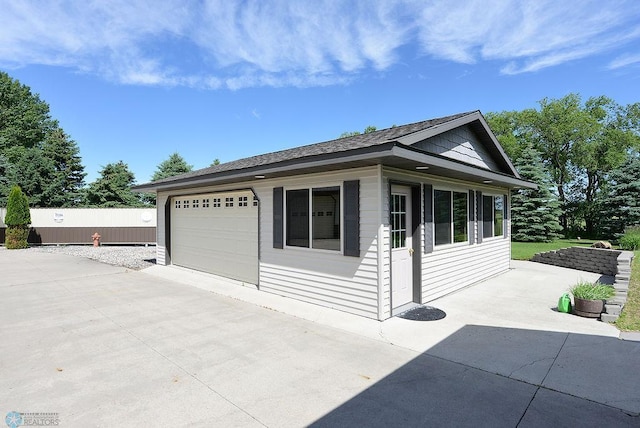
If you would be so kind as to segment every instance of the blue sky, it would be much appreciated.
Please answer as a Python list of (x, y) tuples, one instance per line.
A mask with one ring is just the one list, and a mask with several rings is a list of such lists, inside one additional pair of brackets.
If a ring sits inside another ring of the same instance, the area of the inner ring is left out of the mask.
[(585, 98), (605, 94), (621, 104), (640, 102), (640, 4), (637, 0), (557, 1), (540, 0), (374, 1), (302, 0), (246, 1), (132, 0), (58, 1), (0, 0), (0, 69), (27, 85), (50, 105), (52, 114), (78, 144), (90, 183), (103, 165), (120, 160), (127, 162), (139, 183), (147, 182), (159, 163), (176, 151), (197, 168), (207, 167), (216, 157), (224, 161), (336, 138), (344, 131), (362, 130), (369, 125), (383, 128), (471, 110), (486, 112), (532, 108), (544, 97), (558, 98), (575, 91)]

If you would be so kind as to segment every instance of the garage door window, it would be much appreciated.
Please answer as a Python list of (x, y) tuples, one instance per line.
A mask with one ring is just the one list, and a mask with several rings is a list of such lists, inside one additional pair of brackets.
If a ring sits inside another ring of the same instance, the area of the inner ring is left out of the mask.
[(335, 187), (292, 190), (286, 191), (286, 221), (287, 229), (286, 242), (288, 246), (340, 251), (341, 247), (340, 226), (341, 213), (340, 204), (340, 187)]

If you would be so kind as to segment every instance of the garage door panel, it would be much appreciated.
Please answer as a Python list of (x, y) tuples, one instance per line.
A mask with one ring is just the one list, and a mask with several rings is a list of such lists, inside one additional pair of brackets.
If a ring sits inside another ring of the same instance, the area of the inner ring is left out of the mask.
[[(223, 193), (180, 196), (172, 198), (171, 220), (171, 237), (172, 259), (174, 264), (235, 279), (254, 284), (258, 284), (258, 209), (253, 204), (253, 194), (249, 190)], [(239, 201), (243, 202), (248, 206), (239, 206)], [(209, 200), (209, 207), (205, 206), (205, 200)], [(226, 203), (234, 205), (226, 208)], [(215, 206), (216, 200), (220, 206)]]

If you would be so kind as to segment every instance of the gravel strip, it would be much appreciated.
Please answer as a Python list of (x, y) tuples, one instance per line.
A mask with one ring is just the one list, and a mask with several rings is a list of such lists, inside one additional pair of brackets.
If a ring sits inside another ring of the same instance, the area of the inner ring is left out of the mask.
[(100, 247), (67, 245), (69, 246), (42, 246), (29, 248), (29, 251), (64, 254), (68, 255), (89, 258), (104, 263), (112, 265), (121, 266), (135, 270), (143, 269), (152, 266), (156, 261), (156, 246), (151, 246), (147, 247), (143, 246), (102, 246)]

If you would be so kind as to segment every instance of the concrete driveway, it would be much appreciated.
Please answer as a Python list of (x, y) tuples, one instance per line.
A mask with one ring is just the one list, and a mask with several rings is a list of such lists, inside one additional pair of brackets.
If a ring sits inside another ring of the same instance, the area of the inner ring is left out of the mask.
[(70, 256), (0, 249), (0, 417), (16, 410), (26, 418), (58, 417), (59, 426), (396, 426), (576, 426), (640, 426), (640, 343), (619, 340), (613, 326), (552, 311), (558, 298), (578, 277), (589, 279), (591, 274), (529, 263), (515, 263), (512, 271), (430, 304), (448, 312), (446, 319), (425, 323), (394, 318), (382, 323), (262, 293), (221, 279), (177, 268), (155, 267), (138, 272)]

